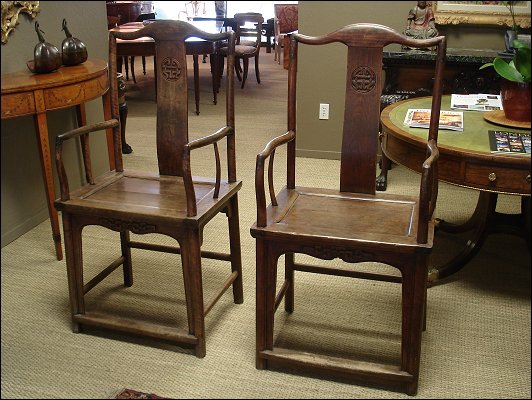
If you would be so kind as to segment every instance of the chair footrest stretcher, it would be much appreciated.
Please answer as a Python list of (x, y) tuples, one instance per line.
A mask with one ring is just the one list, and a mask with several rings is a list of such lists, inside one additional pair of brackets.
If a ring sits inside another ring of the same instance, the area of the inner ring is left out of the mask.
[(342, 375), (346, 377), (357, 378), (380, 383), (387, 380), (389, 384), (411, 383), (414, 379), (413, 375), (405, 371), (401, 371), (397, 366), (353, 360), (342, 358), (324, 356), (281, 348), (276, 348), (273, 350), (263, 350), (258, 353), (260, 358), (286, 365), (291, 365), (295, 367), (305, 367), (306, 372), (312, 368), (321, 372), (328, 372)]
[(73, 315), (73, 320), (78, 323), (109, 329), (121, 331), (154, 338), (161, 339), (183, 344), (197, 345), (199, 339), (180, 328), (162, 326), (158, 324), (124, 318), (120, 318), (102, 313), (90, 312), (92, 313), (78, 314)]

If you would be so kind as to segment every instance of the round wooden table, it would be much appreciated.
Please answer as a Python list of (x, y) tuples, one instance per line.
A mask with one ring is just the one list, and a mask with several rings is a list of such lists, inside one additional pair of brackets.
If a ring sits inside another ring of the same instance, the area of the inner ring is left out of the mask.
[[(440, 130), (438, 137), (439, 160), (438, 165), (438, 176), (440, 181), (477, 190), (479, 194), (477, 206), (471, 218), (464, 225), (456, 225), (439, 220), (438, 229), (455, 233), (471, 231), (471, 236), (463, 250), (445, 265), (433, 267), (429, 274), (430, 282), (446, 277), (458, 271), (477, 254), (488, 233), (501, 230), (501, 226), (517, 228), (506, 231), (523, 235), (530, 246), (531, 155), (517, 155), (495, 154), (490, 151), (488, 130), (506, 131), (530, 134), (530, 130), (526, 130), (492, 124), (484, 119), (481, 111), (464, 111), (464, 132), (458, 132)], [(411, 108), (431, 109), (431, 97), (420, 97), (395, 103), (385, 108), (381, 114), (382, 132), (383, 136), (382, 147), (385, 154), (388, 158), (418, 173), (426, 155), (426, 144), (428, 129), (410, 128), (403, 124), (407, 110)], [(521, 214), (502, 214), (495, 211), (497, 199), (499, 193), (521, 196)], [(450, 96), (446, 95), (442, 101), (442, 110), (450, 110)]]
[[(47, 111), (69, 107), (76, 106), (78, 122), (80, 126), (87, 124), (84, 103), (99, 97), (103, 98), (104, 115), (106, 120), (111, 118), (108, 69), (106, 61), (97, 59), (89, 59), (78, 66), (61, 67), (54, 72), (42, 74), (34, 74), (27, 69), (2, 75), (1, 80), (1, 119), (30, 115), (34, 116), (37, 138), (50, 218), (57, 259), (62, 260), (61, 238), (57, 211), (54, 206), (55, 194), (52, 165), (53, 157), (51, 153), (46, 115)], [(114, 170), (115, 164), (110, 130), (107, 135), (110, 168)]]

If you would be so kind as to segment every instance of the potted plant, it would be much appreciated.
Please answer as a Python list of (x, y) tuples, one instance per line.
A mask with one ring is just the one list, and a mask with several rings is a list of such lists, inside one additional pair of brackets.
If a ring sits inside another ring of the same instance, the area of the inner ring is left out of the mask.
[(531, 89), (530, 85), (531, 75), (531, 49), (519, 40), (515, 39), (512, 44), (515, 49), (514, 57), (508, 62), (502, 58), (496, 57), (493, 62), (482, 65), (480, 69), (492, 66), (501, 78), (501, 99), (505, 115), (507, 119), (519, 121), (531, 121)]

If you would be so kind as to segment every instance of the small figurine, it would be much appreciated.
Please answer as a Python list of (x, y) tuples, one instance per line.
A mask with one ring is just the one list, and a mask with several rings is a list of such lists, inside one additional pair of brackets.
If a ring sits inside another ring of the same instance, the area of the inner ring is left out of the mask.
[(88, 57), (87, 49), (85, 45), (82, 41), (77, 38), (73, 37), (68, 28), (67, 27), (66, 19), (63, 19), (62, 26), (62, 30), (65, 31), (66, 37), (62, 43), (62, 63), (66, 66), (72, 66), (80, 64), (86, 61)]
[(438, 36), (438, 32), (435, 26), (435, 20), (432, 8), (428, 6), (426, 1), (418, 1), (416, 7), (410, 10), (407, 19), (407, 25), (404, 34), (410, 38), (419, 39), (426, 39)]

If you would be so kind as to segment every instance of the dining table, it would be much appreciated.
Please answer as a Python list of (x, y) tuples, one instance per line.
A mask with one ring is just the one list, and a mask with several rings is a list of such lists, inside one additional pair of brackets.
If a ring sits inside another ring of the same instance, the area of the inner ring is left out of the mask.
[[(210, 42), (194, 37), (189, 37), (185, 43), (186, 51), (188, 55), (192, 55), (193, 59), (194, 88), (195, 100), (195, 111), (198, 116), (200, 112), (199, 107), (200, 96), (199, 83), (199, 55), (203, 55), (210, 54), (213, 96), (213, 103), (217, 105), (217, 95), (218, 89), (216, 71), (217, 71), (216, 62), (223, 62), (221, 58), (216, 56), (214, 43)], [(155, 51), (154, 40), (149, 37), (144, 37), (132, 40), (117, 39), (117, 61), (122, 59), (122, 57), (137, 56), (153, 56), (155, 66)], [(209, 20), (204, 21), (186, 21), (189, 23), (206, 32), (213, 33), (217, 33), (221, 32), (224, 26), (223, 21)], [(130, 22), (111, 28), (110, 31), (121, 32), (131, 32), (139, 30), (146, 24), (151, 23), (158, 20), (149, 20), (140, 22)], [(157, 86), (156, 75), (155, 77), (155, 89)]]

